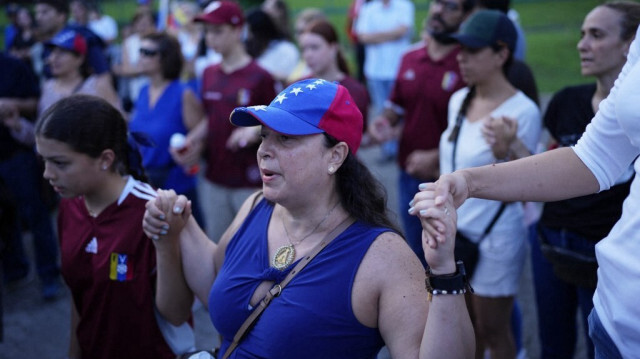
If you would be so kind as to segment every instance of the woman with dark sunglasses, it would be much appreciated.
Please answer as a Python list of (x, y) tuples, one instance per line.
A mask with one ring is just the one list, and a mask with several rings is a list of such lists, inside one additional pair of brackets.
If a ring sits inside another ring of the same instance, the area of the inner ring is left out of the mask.
[[(177, 133), (184, 135), (197, 124), (204, 116), (202, 107), (195, 93), (185, 84), (180, 81), (180, 76), (184, 63), (179, 42), (171, 35), (164, 33), (153, 33), (144, 36), (141, 41), (139, 65), (149, 79), (149, 83), (142, 88), (135, 104), (135, 110), (132, 115), (130, 125), (131, 130), (143, 132), (150, 136), (155, 146), (141, 148), (144, 166), (149, 176), (150, 183), (155, 187), (173, 189), (178, 193), (184, 194), (197, 201), (195, 168), (184, 168), (173, 161), (169, 150), (171, 136)], [(195, 215), (198, 222), (202, 224), (201, 212), (196, 205)]]

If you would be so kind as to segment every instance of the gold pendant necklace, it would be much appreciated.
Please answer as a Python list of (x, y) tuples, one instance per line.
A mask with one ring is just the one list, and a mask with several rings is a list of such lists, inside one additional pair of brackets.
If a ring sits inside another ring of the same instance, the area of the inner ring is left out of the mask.
[[(289, 266), (295, 259), (296, 253), (294, 244), (291, 239), (286, 226), (284, 222), (284, 215), (281, 218), (283, 228), (284, 228), (287, 238), (289, 244), (279, 247), (276, 251), (272, 259), (272, 266), (279, 270), (283, 270)], [(297, 245), (299, 244), (307, 238), (314, 234), (319, 228), (327, 219), (340, 202), (339, 200), (327, 213), (323, 219), (318, 223), (310, 233), (306, 235), (295, 244)]]
[(290, 243), (289, 245), (282, 246), (277, 249), (273, 257), (272, 262), (273, 267), (279, 270), (283, 270), (289, 266), (293, 261), (295, 257), (295, 250), (294, 246)]

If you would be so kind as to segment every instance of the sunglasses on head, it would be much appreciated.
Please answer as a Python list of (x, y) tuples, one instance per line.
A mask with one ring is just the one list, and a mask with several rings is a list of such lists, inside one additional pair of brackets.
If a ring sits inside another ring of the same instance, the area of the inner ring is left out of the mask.
[(160, 51), (156, 49), (152, 49), (140, 48), (139, 52), (140, 52), (141, 55), (148, 57), (152, 57), (158, 55)]

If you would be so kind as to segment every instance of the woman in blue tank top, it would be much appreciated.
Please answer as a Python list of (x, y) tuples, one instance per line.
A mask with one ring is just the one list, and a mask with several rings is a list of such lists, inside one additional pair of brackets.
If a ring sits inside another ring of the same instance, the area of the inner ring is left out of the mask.
[[(362, 116), (344, 86), (317, 79), (308, 79), (293, 84), (281, 92), (269, 105), (238, 108), (231, 114), (231, 121), (238, 126), (260, 126), (262, 142), (256, 154), (263, 182), (263, 190), (247, 200), (218, 244), (210, 241), (190, 216), (190, 205), (186, 198), (169, 191), (159, 191), (158, 198), (149, 203), (143, 227), (156, 246), (158, 265), (157, 305), (160, 312), (173, 323), (181, 323), (189, 317), (194, 294), (208, 306), (212, 321), (223, 337), (220, 353), (226, 352), (235, 334), (270, 288), (278, 285), (300, 259), (309, 254), (333, 229), (346, 220), (354, 222), (328, 244), (272, 301), (232, 353), (229, 358), (374, 358), (384, 344), (395, 358), (425, 358), (430, 357), (469, 358), (474, 356), (474, 337), (463, 295), (438, 295), (465, 293), (464, 277), (453, 260), (453, 240), (455, 236), (455, 214), (452, 203), (427, 213), (438, 222), (437, 243), (425, 244), (425, 258), (430, 265), (430, 290), (425, 289), (424, 268), (387, 217), (385, 191), (356, 156), (362, 133)], [(441, 280), (451, 283), (450, 277), (459, 280), (459, 287), (443, 286)], [(414, 203), (410, 211), (418, 213), (427, 203)]]
[(170, 140), (175, 133), (184, 135), (198, 124), (204, 117), (204, 111), (195, 93), (185, 84), (181, 83), (180, 76), (184, 61), (182, 57), (180, 45), (176, 39), (165, 33), (152, 33), (143, 37), (140, 48), (140, 64), (150, 82), (140, 90), (129, 125), (130, 130), (145, 133), (154, 141), (154, 146), (144, 146), (140, 148), (143, 160), (143, 164), (151, 185), (157, 188), (173, 189), (178, 193), (193, 199), (194, 215), (200, 226), (205, 226), (197, 200), (198, 196), (196, 173), (177, 164), (170, 151)]

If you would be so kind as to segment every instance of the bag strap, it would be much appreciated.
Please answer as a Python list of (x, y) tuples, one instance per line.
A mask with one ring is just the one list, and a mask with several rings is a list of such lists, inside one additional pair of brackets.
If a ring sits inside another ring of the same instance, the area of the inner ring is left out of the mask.
[(505, 202), (501, 202), (501, 205), (491, 221), (483, 233), (481, 237), (477, 243), (478, 244), (487, 236), (501, 215), (506, 207), (507, 203)]
[(457, 115), (455, 124), (452, 133), (451, 138), (452, 136), (453, 142), (452, 158), (451, 162), (452, 168), (451, 172), (454, 172), (456, 168), (455, 160), (456, 158), (457, 148), (459, 135), (464, 118), (463, 114), (460, 111)]
[(236, 333), (231, 344), (227, 349), (222, 359), (227, 359), (239, 344), (239, 343), (252, 327), (259, 317), (268, 306), (274, 298), (279, 296), (288, 283), (318, 254), (334, 239), (351, 225), (355, 220), (349, 215), (329, 233), (324, 238), (310, 253), (301, 259), (298, 263), (288, 274), (282, 282), (273, 286), (268, 292), (248, 318), (243, 323)]
[[(459, 134), (462, 125), (464, 121), (464, 117), (460, 110), (457, 116), (453, 131), (455, 133), (452, 135), (453, 139), (452, 164), (452, 172), (455, 171), (455, 161), (457, 149)], [(478, 244), (488, 235), (506, 207), (507, 202), (502, 202), (497, 212), (489, 223), (479, 240), (476, 243)]]

